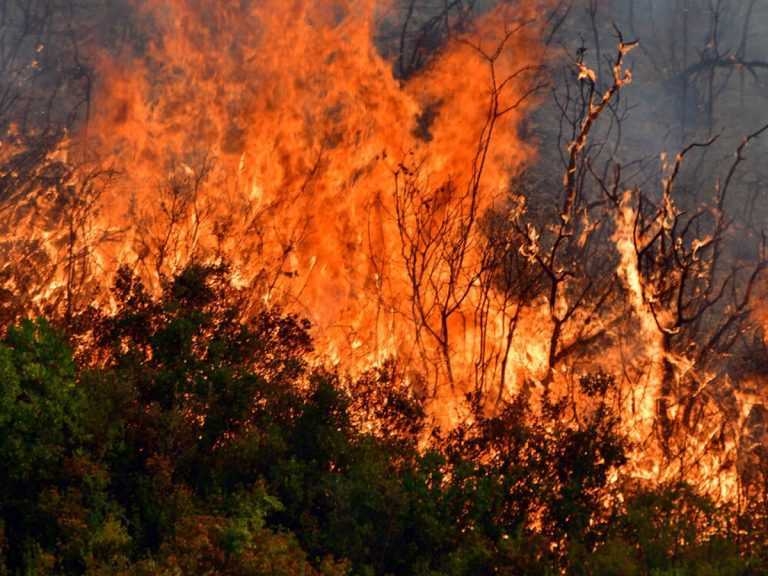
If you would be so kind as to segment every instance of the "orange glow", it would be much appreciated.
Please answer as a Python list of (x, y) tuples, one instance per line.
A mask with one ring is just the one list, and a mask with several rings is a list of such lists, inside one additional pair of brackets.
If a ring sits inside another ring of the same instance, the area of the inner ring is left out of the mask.
[[(420, 364), (434, 386), (447, 379), (467, 390), (472, 379), (474, 274), (479, 258), (478, 216), (505, 194), (508, 180), (534, 152), (533, 144), (519, 140), (516, 127), (534, 101), (526, 95), (541, 73), (534, 68), (542, 61), (536, 9), (504, 5), (478, 19), (475, 32), (448, 44), (427, 69), (405, 81), (394, 78), (391, 63), (382, 58), (373, 41), (375, 20), (386, 15), (375, 2), (274, 2), (253, 3), (245, 14), (237, 5), (187, 1), (141, 3), (141, 10), (152, 16), (160, 30), (144, 56), (99, 56), (100, 85), (93, 116), (72, 150), (117, 170), (121, 178), (101, 199), (100, 226), (120, 233), (121, 241), (98, 247), (106, 284), (120, 263), (135, 263), (151, 286), (192, 259), (232, 262), (238, 284), (251, 288), (255, 302), (285, 306), (312, 319), (322, 357), (351, 369), (367, 367), (395, 354)], [(414, 248), (433, 251), (422, 265), (423, 311), (412, 309), (414, 283), (402, 259), (408, 242)], [(466, 253), (453, 271), (442, 253), (465, 232)], [(452, 308), (441, 328), (440, 307)], [(436, 110), (427, 127), (425, 110)], [(449, 351), (449, 363), (439, 353), (441, 346)]]
[[(96, 53), (98, 80), (92, 113), (79, 133), (70, 135), (50, 159), (74, 167), (65, 179), (75, 198), (56, 221), (41, 216), (55, 211), (42, 194), (33, 206), (20, 202), (3, 237), (12, 261), (18, 262), (32, 243), (43, 245), (55, 271), (36, 280), (43, 286), (27, 305), (38, 310), (63, 301), (74, 283), (82, 288), (81, 300), (110, 308), (109, 288), (120, 265), (133, 267), (151, 289), (192, 261), (231, 263), (236, 284), (249, 291), (252, 309), (278, 305), (312, 320), (319, 359), (355, 373), (394, 357), (413, 370), (411, 383), (432, 400), (430, 407), (437, 422), (449, 427), (461, 417), (461, 401), (484, 377), (494, 381), (493, 398), (506, 398), (528, 386), (566, 395), (579, 374), (599, 367), (617, 375), (621, 416), (635, 448), (632, 474), (654, 482), (694, 474), (708, 490), (727, 498), (737, 491), (736, 468), (727, 466), (738, 447), (736, 436), (718, 455), (708, 449), (723, 420), (712, 406), (708, 426), (685, 440), (680, 466), (661, 468), (663, 457), (656, 434), (657, 410), (665, 377), (682, 378), (692, 366), (690, 359), (672, 354), (664, 345), (665, 310), (650, 310), (655, 296), (643, 280), (636, 250), (648, 240), (637, 236), (632, 191), (610, 215), (615, 228), (611, 238), (624, 300), (606, 307), (598, 319), (577, 312), (570, 323), (610, 333), (608, 349), (590, 353), (577, 365), (550, 366), (552, 318), (565, 316), (572, 295), (562, 289), (551, 303), (545, 291), (526, 302), (509, 302), (484, 281), (482, 214), (509, 199), (509, 182), (535, 157), (536, 143), (521, 139), (519, 127), (537, 103), (534, 89), (542, 82), (541, 64), (549, 57), (541, 40), (542, 8), (534, 2), (504, 3), (476, 20), (473, 30), (450, 40), (424, 69), (409, 79), (398, 79), (375, 43), (377, 25), (391, 9), (373, 0), (261, 0), (257, 2), (186, 0), (136, 0), (137, 9), (154, 24), (152, 39), (136, 53)], [(541, 231), (529, 227), (526, 245), (512, 248), (535, 262)], [(756, 398), (741, 397), (739, 430)], [(594, 81), (595, 73), (581, 63), (577, 77)], [(561, 336), (565, 343), (585, 336), (567, 331)], [(13, 278), (4, 287), (25, 292)], [(629, 84), (631, 74), (618, 70)]]

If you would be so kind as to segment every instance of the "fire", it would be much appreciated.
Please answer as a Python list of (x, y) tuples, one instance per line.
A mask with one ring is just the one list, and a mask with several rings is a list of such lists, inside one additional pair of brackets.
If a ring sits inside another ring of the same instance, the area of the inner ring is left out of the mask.
[[(554, 248), (543, 240), (551, 231), (524, 221), (526, 198), (510, 196), (510, 182), (535, 156), (536, 144), (521, 137), (521, 125), (536, 104), (549, 56), (542, 40), (543, 8), (534, 2), (500, 3), (436, 52), (429, 64), (408, 78), (398, 77), (376, 40), (378, 28), (392, 16), (393, 7), (373, 0), (221, 2), (198, 0), (136, 0), (135, 9), (154, 29), (146, 43), (118, 53), (102, 50), (91, 55), (99, 74), (91, 113), (78, 132), (67, 136), (46, 161), (64, 173), (57, 188), (40, 177), (34, 185), (46, 192), (13, 204), (12, 226), (2, 231), (11, 267), (41, 249), (52, 265), (51, 274), (20, 279), (4, 270), (5, 289), (32, 294), (28, 308), (112, 306), (108, 290), (120, 265), (130, 265), (152, 289), (191, 261), (229, 262), (236, 286), (249, 290), (252, 308), (278, 305), (312, 319), (320, 357), (354, 373), (396, 357), (419, 373), (409, 381), (431, 400), (436, 420), (448, 427), (460, 417), (463, 394), (479, 388), (498, 401), (526, 388), (566, 395), (580, 373), (599, 366), (620, 375), (618, 402), (636, 449), (634, 474), (657, 482), (690, 472), (687, 464), (661, 469), (664, 459), (658, 438), (659, 402), (669, 395), (664, 386), (699, 370), (694, 360), (667, 345), (674, 310), (664, 310), (638, 255), (677, 214), (668, 193), (658, 224), (638, 231), (639, 209), (630, 190), (600, 216), (612, 222), (611, 251), (623, 295), (606, 297), (601, 307), (579, 307), (580, 289), (558, 265)], [(568, 151), (574, 163), (565, 174), (566, 204), (554, 229), (583, 249), (600, 223), (575, 207), (575, 163), (599, 114), (631, 76), (617, 60), (614, 88), (594, 96), (580, 134)], [(488, 261), (483, 217), (495, 207), (520, 228), (512, 238), (498, 242), (533, 279), (510, 299)], [(696, 475), (719, 481), (711, 489), (731, 496), (737, 489), (733, 470), (722, 472), (729, 454), (739, 449), (734, 439), (717, 458), (708, 449), (723, 419), (713, 416), (710, 426), (690, 431), (678, 461), (697, 464)], [(546, 252), (552, 253), (554, 290), (541, 288)], [(582, 341), (597, 342), (576, 361), (558, 359)], [(596, 83), (596, 73), (579, 62), (578, 81)], [(760, 399), (743, 397), (740, 423)], [(696, 238), (692, 257), (712, 244), (712, 238)], [(19, 152), (6, 144), (0, 152), (4, 160)], [(701, 373), (703, 390), (715, 378)], [(674, 420), (678, 405), (666, 410)]]
[[(252, 288), (255, 301), (288, 306), (313, 320), (320, 348), (330, 360), (340, 359), (362, 368), (396, 354), (419, 362), (435, 384), (446, 378), (467, 388), (472, 366), (471, 309), (475, 298), (472, 274), (480, 259), (478, 219), (504, 193), (509, 178), (535, 152), (532, 144), (520, 140), (516, 128), (534, 101), (528, 95), (543, 57), (536, 8), (502, 5), (479, 19), (473, 32), (447, 45), (431, 65), (410, 79), (398, 79), (374, 42), (376, 21), (388, 15), (376, 2), (259, 2), (245, 9), (224, 3), (181, 1), (139, 3), (139, 9), (160, 29), (144, 54), (100, 55), (98, 103), (72, 153), (116, 170), (121, 178), (101, 199), (100, 226), (122, 234), (121, 241), (97, 249), (106, 266), (102, 276), (106, 284), (120, 263), (132, 263), (153, 284), (192, 259), (224, 259), (233, 264), (240, 285)], [(427, 256), (409, 271), (404, 266), (402, 253), (410, 248)], [(444, 253), (456, 240), (464, 243), (464, 254), (448, 256)], [(408, 305), (426, 284), (419, 311)], [(403, 195), (392, 197), (398, 185)]]
[(664, 377), (663, 362), (666, 356), (662, 330), (649, 309), (648, 296), (639, 271), (635, 222), (637, 216), (632, 207), (633, 195), (627, 191), (623, 197), (616, 223), (616, 230), (613, 240), (620, 255), (619, 274), (627, 287), (629, 303), (632, 311), (638, 320), (640, 328), (640, 337), (638, 341), (643, 348), (643, 354), (646, 363), (643, 372), (647, 382), (632, 391), (633, 397), (631, 402), (635, 413), (630, 416), (633, 423), (632, 429), (635, 441), (644, 442), (652, 433), (656, 415), (656, 403), (661, 393), (661, 382)]

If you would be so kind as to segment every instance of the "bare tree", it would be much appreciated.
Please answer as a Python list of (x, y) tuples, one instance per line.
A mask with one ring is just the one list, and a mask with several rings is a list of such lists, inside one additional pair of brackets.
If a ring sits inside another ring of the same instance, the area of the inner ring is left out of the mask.
[[(487, 65), (489, 86), (488, 109), (480, 131), (468, 181), (460, 184), (450, 180), (431, 188), (419, 165), (413, 166), (402, 164), (395, 174), (395, 212), (402, 250), (402, 255), (410, 284), (412, 316), (416, 326), (416, 336), (426, 365), (431, 367), (435, 387), (443, 376), (453, 387), (457, 381), (453, 366), (455, 351), (451, 325), (471, 323), (467, 303), (471, 301), (485, 271), (477, 265), (480, 247), (479, 221), (482, 214), (482, 181), (497, 124), (502, 117), (514, 110), (546, 84), (539, 76), (540, 67), (524, 66), (504, 77), (498, 77), (497, 62), (504, 53), (511, 38), (529, 23), (524, 21), (508, 27), (501, 40), (491, 53), (465, 39)], [(436, 347), (439, 352), (439, 359), (429, 357), (428, 351)], [(519, 89), (511, 99), (508, 94), (514, 87)]]

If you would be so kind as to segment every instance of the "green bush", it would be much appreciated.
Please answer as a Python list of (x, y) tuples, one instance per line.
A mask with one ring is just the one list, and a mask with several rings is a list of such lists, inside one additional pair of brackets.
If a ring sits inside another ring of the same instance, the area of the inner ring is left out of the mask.
[(489, 416), (475, 397), (466, 398), (472, 417), (449, 432), (429, 429), (425, 407), (400, 380), (390, 364), (353, 379), (308, 364), (312, 343), (307, 322), (275, 309), (245, 320), (241, 307), (246, 297), (230, 285), (226, 267), (193, 266), (167, 281), (160, 298), (152, 298), (134, 276), (122, 271), (115, 287), (116, 312), (79, 319), (75, 355), (64, 338), (43, 320), (9, 328), (0, 346), (0, 574), (86, 574), (93, 576), (144, 574), (471, 576), (481, 574), (530, 575), (747, 575), (765, 573), (758, 546), (749, 555), (731, 539), (728, 510), (719, 509), (685, 484), (647, 490), (611, 482), (626, 462), (626, 443), (605, 398), (614, 381), (602, 373), (581, 382), (592, 407), (577, 426), (567, 420), (568, 403), (547, 399), (536, 416), (524, 394)]

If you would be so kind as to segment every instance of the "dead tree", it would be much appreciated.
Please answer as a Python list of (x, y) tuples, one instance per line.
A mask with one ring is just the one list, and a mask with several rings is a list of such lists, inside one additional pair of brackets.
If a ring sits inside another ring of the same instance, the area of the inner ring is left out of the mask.
[[(498, 214), (488, 233), (489, 256), (485, 265), (483, 281), (489, 293), (503, 294), (510, 326), (514, 327), (521, 307), (533, 307), (543, 290), (550, 321), (542, 328), (549, 340), (549, 372), (542, 382), (547, 387), (558, 380), (554, 377), (585, 361), (585, 367), (599, 363), (598, 349), (616, 345), (616, 335), (630, 326), (627, 310), (628, 290), (619, 277), (615, 240), (616, 227), (626, 209), (632, 214), (631, 241), (643, 312), (649, 313), (662, 342), (660, 350), (663, 372), (656, 407), (656, 438), (669, 462), (683, 475), (704, 450), (724, 451), (729, 420), (734, 422), (729, 405), (736, 390), (727, 383), (731, 356), (744, 348), (756, 329), (752, 315), (755, 295), (768, 262), (764, 236), (732, 218), (729, 207), (748, 146), (768, 129), (757, 130), (743, 140), (721, 178), (716, 181), (710, 200), (691, 207), (691, 197), (682, 197), (677, 188), (685, 157), (713, 146), (713, 139), (686, 147), (665, 170), (661, 187), (654, 185), (655, 170), (644, 176), (647, 165), (620, 162), (615, 144), (606, 139), (606, 129), (596, 130), (598, 122), (620, 125), (624, 113), (615, 103), (629, 78), (621, 66), (630, 45), (621, 43), (612, 67), (612, 83), (601, 86), (596, 74), (578, 57), (574, 64), (577, 73), (572, 86), (556, 98), (570, 141), (562, 157), (565, 170), (557, 211), (545, 207), (553, 201), (538, 190), (522, 187), (508, 210), (507, 226), (498, 224)], [(733, 240), (746, 233), (754, 242), (754, 250), (747, 252)], [(478, 364), (488, 367), (493, 362), (483, 357)], [(621, 129), (615, 129), (612, 138), (620, 139)], [(617, 401), (623, 402), (620, 388)]]
[[(689, 145), (678, 154), (664, 182), (660, 199), (636, 191), (634, 244), (646, 302), (663, 337), (664, 357), (664, 376), (658, 406), (659, 431), (669, 458), (677, 457), (671, 439), (685, 438), (687, 432), (696, 428), (704, 414), (705, 398), (719, 405), (723, 401), (722, 392), (713, 386), (727, 365), (727, 357), (744, 337), (751, 324), (750, 316), (758, 282), (768, 265), (765, 236), (755, 238), (756, 249), (750, 260), (736, 260), (728, 247), (728, 234), (734, 226), (726, 211), (726, 201), (736, 171), (743, 161), (747, 145), (768, 130), (767, 126), (747, 136), (743, 141), (721, 184), (716, 185), (712, 201), (689, 213), (677, 208), (674, 197), (674, 187), (684, 159), (694, 150), (711, 146), (715, 139)], [(675, 361), (684, 358), (687, 365), (682, 369)], [(612, 197), (617, 206), (620, 199)]]
[[(636, 43), (626, 43), (619, 35), (619, 47), (612, 68), (612, 82), (604, 92), (599, 90), (596, 73), (586, 66), (580, 56), (576, 63), (580, 87), (576, 114), (571, 121), (572, 136), (564, 158), (565, 170), (557, 221), (543, 226), (524, 218), (513, 223), (522, 239), (524, 250), (537, 265), (546, 281), (546, 296), (550, 319), (548, 358), (548, 374), (543, 381), (548, 383), (554, 369), (573, 352), (601, 338), (608, 326), (599, 327), (592, 321), (602, 316), (617, 287), (614, 275), (609, 271), (613, 260), (600, 257), (607, 241), (608, 229), (603, 201), (589, 192), (588, 179), (593, 178), (601, 187), (606, 185), (603, 177), (595, 173), (592, 163), (596, 152), (589, 147), (589, 139), (594, 126), (617, 97), (622, 88), (631, 81), (631, 75), (624, 67), (624, 59)], [(572, 101), (560, 105), (563, 118), (567, 118)], [(618, 173), (612, 186), (618, 186)]]
[[(504, 77), (499, 77), (497, 64), (512, 37), (530, 23), (523, 21), (508, 28), (497, 46), (490, 52), (464, 39), (487, 65), (489, 88), (487, 111), (483, 125), (480, 130), (467, 182), (445, 181), (431, 188), (420, 164), (410, 165), (402, 163), (395, 175), (395, 215), (401, 243), (402, 256), (410, 286), (411, 298), (411, 314), (416, 326), (416, 337), (426, 366), (433, 375), (435, 391), (440, 378), (446, 378), (453, 388), (456, 382), (453, 365), (455, 338), (453, 324), (469, 325), (472, 314), (468, 306), (485, 272), (482, 263), (479, 223), (484, 208), (481, 198), (484, 173), (498, 122), (544, 86), (544, 81), (537, 77), (540, 67), (525, 66)], [(430, 349), (438, 349), (438, 359), (428, 355)], [(511, 98), (508, 94), (514, 85), (518, 90), (517, 95)]]

